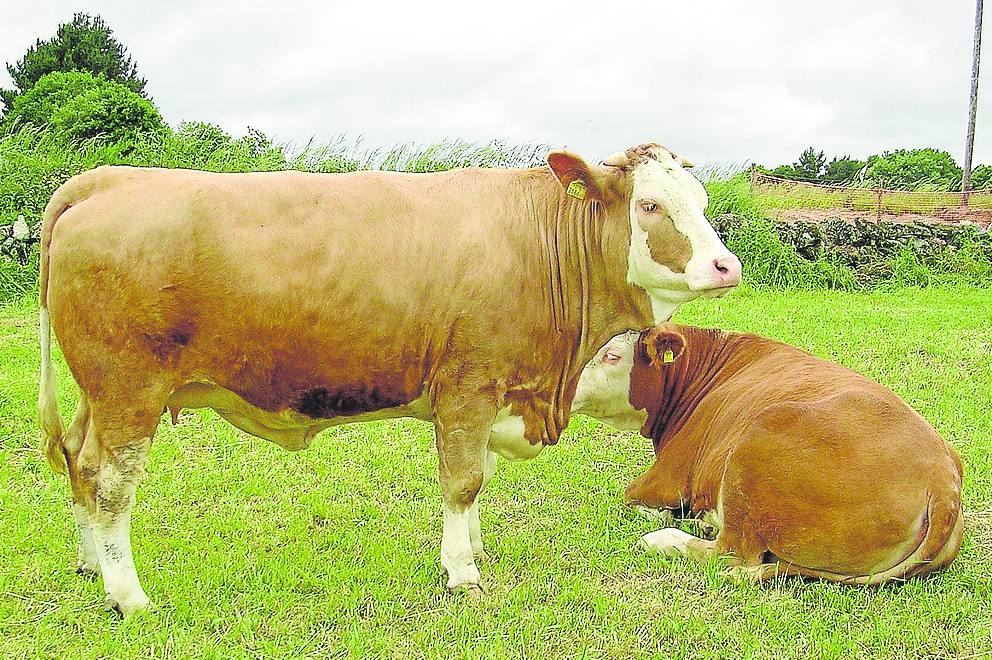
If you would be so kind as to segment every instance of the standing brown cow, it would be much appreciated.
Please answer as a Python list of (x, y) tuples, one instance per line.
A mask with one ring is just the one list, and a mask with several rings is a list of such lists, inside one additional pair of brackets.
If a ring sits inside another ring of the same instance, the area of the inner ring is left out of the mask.
[[(125, 613), (148, 605), (131, 560), (129, 522), (136, 480), (144, 468), (149, 444), (164, 408), (209, 407), (248, 432), (294, 450), (306, 447), (317, 432), (336, 424), (406, 416), (435, 422), (444, 514), (441, 560), (450, 587), (480, 592), (474, 555), (482, 551), (476, 497), (495, 469), (495, 455), (526, 459), (557, 440), (567, 420), (579, 373), (598, 348), (619, 332), (667, 319), (679, 304), (702, 295), (721, 295), (740, 282), (740, 263), (723, 245), (703, 216), (707, 195), (685, 168), (686, 162), (658, 145), (643, 145), (592, 166), (567, 151), (550, 153), (547, 168), (504, 170), (470, 169), (425, 175), (366, 172), (336, 175), (298, 173), (218, 174), (193, 171), (104, 167), (76, 176), (56, 191), (46, 210), (42, 233), (41, 310), (42, 375), (39, 408), (51, 465), (69, 476), (80, 539), (80, 568), (101, 573), (109, 602)], [(81, 394), (75, 419), (65, 432), (57, 410), (49, 328), (54, 329)]]

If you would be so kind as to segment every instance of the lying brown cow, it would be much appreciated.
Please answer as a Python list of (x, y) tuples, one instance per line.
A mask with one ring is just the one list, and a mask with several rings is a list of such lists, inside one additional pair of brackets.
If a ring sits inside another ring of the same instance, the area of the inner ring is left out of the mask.
[[(697, 297), (721, 295), (740, 281), (740, 262), (728, 252), (705, 219), (706, 194), (680, 157), (657, 145), (643, 145), (591, 166), (572, 153), (553, 152), (546, 167), (518, 170), (464, 170), (422, 175), (372, 172), (332, 175), (298, 173), (224, 174), (162, 169), (100, 168), (74, 177), (56, 191), (46, 210), (41, 236), (41, 416), (50, 464), (69, 475), (79, 536), (80, 569), (101, 573), (110, 603), (125, 613), (148, 605), (132, 561), (128, 528), (135, 487), (163, 409), (210, 407), (239, 428), (293, 450), (305, 448), (317, 432), (336, 424), (410, 415), (435, 422), (444, 513), (441, 559), (450, 587), (480, 592), (474, 555), (483, 551), (476, 498), (495, 469), (495, 457), (528, 458), (560, 437), (583, 365), (615, 334), (667, 319), (680, 303)], [(56, 401), (49, 329), (54, 329), (81, 394), (74, 421), (64, 432)]]
[(714, 541), (701, 539), (673, 527), (645, 535), (641, 542), (651, 550), (701, 559), (713, 555), (728, 556), (732, 569), (758, 580), (793, 574), (849, 583), (870, 584), (926, 573), (950, 564), (960, 549), (963, 526), (961, 503), (962, 466), (956, 451), (941, 439), (930, 424), (891, 391), (846, 368), (768, 338), (665, 323), (634, 337), (617, 337), (586, 367), (574, 403), (574, 412), (583, 412), (622, 428), (641, 428), (642, 434), (653, 439), (656, 456), (653, 466), (626, 489), (627, 503), (653, 510), (687, 510), (719, 529)]

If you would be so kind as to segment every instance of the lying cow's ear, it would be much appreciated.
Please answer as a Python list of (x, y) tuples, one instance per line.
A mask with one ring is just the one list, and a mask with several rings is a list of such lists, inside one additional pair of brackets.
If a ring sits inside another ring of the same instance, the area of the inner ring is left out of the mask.
[(585, 200), (603, 200), (605, 182), (602, 174), (590, 166), (579, 156), (567, 151), (554, 151), (548, 154), (547, 161), (549, 166), (567, 193), (575, 198)]
[(650, 333), (642, 340), (646, 356), (655, 367), (660, 369), (677, 359), (684, 352), (686, 344), (685, 339), (680, 333), (672, 330), (659, 330)]

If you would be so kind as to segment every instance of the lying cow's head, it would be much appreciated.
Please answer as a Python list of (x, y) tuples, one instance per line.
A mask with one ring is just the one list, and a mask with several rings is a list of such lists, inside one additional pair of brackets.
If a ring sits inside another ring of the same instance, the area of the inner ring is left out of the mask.
[(560, 182), (571, 195), (601, 202), (609, 215), (623, 215), (629, 223), (630, 240), (627, 258), (627, 282), (645, 291), (649, 296), (655, 323), (668, 320), (678, 305), (700, 296), (716, 297), (724, 294), (741, 282), (741, 263), (723, 244), (704, 215), (708, 197), (701, 183), (684, 168), (693, 166), (689, 161), (656, 144), (648, 144), (609, 156), (600, 167), (589, 166), (577, 155), (562, 151), (549, 153), (548, 163)]
[(611, 339), (582, 370), (570, 411), (587, 415), (621, 430), (636, 431), (642, 427), (647, 417), (646, 411), (635, 409), (630, 402), (630, 382), (638, 339), (638, 333), (629, 332)]
[(639, 334), (631, 332), (612, 338), (582, 370), (572, 406), (572, 412), (585, 414), (621, 430), (634, 431), (641, 430), (648, 416), (648, 406), (657, 406), (661, 390), (661, 371), (682, 357), (686, 349), (686, 340), (674, 324), (664, 323)]

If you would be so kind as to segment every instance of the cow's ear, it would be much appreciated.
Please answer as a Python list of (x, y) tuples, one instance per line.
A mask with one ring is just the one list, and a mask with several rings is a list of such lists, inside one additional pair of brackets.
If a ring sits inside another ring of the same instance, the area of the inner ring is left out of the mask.
[(648, 332), (642, 340), (643, 348), (648, 359), (655, 367), (661, 369), (681, 356), (686, 346), (685, 338), (679, 332), (669, 329), (657, 329)]
[(602, 172), (595, 168), (590, 167), (579, 155), (566, 151), (554, 151), (548, 154), (547, 161), (549, 166), (565, 190), (567, 194), (578, 199), (603, 201), (605, 194), (606, 180)]

